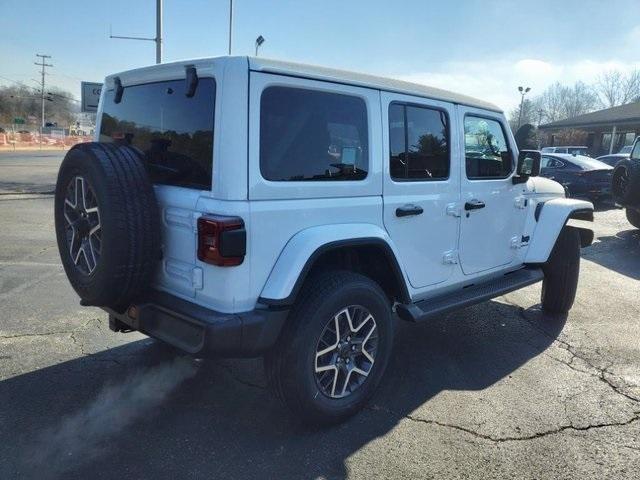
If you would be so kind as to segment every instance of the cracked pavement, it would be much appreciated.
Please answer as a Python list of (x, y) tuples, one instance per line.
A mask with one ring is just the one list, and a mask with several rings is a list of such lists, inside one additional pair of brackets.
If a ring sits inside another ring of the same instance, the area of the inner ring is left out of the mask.
[(42, 433), (94, 404), (108, 385), (119, 385), (138, 372), (171, 362), (177, 353), (137, 333), (116, 334), (108, 330), (107, 316), (101, 310), (80, 307), (59, 263), (53, 231), (52, 196), (40, 193), (51, 189), (61, 156), (52, 152), (36, 156), (0, 154), (0, 339), (0, 478), (320, 478), (324, 479), (455, 478), (640, 478), (640, 233), (631, 229), (620, 209), (606, 209), (596, 212), (596, 244), (584, 250), (578, 298), (567, 318), (548, 318), (539, 308), (540, 286), (534, 286), (420, 325), (398, 323), (394, 355), (380, 389), (364, 411), (343, 425), (312, 431), (299, 425), (267, 392), (261, 360), (208, 360), (200, 363), (196, 375), (182, 383), (163, 400), (117, 432), (93, 439), (92, 450), (60, 445), (62, 470), (30, 472), (35, 441)]

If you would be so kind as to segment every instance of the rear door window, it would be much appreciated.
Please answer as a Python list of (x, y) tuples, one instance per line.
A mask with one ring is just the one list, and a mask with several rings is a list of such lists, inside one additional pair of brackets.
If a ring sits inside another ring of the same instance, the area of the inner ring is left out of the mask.
[(412, 180), (416, 181), (433, 180), (443, 180), (448, 178), (450, 165), (448, 119), (444, 111), (431, 108), (393, 103), (389, 108), (390, 168), (391, 177), (395, 180)]
[(272, 181), (320, 181), (363, 180), (368, 174), (368, 144), (367, 109), (363, 99), (355, 96), (298, 88), (278, 87), (267, 87), (262, 93), (260, 105), (260, 168), (263, 178)]
[(200, 78), (194, 96), (186, 96), (186, 80), (175, 80), (125, 87), (119, 104), (114, 102), (115, 90), (110, 90), (105, 93), (99, 141), (122, 143), (136, 148), (142, 153), (148, 173), (154, 183), (209, 190), (212, 182), (215, 81), (210, 78)]

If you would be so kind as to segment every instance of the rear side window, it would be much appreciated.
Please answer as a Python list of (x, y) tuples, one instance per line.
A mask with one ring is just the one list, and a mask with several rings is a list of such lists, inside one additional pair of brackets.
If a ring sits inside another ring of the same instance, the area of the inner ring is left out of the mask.
[(368, 169), (368, 137), (366, 104), (360, 97), (288, 87), (269, 87), (262, 92), (260, 111), (260, 167), (263, 178), (273, 181), (307, 181), (360, 180), (366, 177)]
[(200, 78), (194, 96), (186, 97), (186, 80), (177, 80), (125, 87), (119, 104), (114, 102), (115, 90), (110, 90), (105, 93), (100, 133), (100, 142), (117, 142), (133, 146), (142, 152), (147, 170), (154, 183), (209, 190), (212, 182), (213, 131), (214, 119), (215, 82), (212, 78)]
[(466, 174), (468, 179), (505, 178), (510, 175), (513, 168), (513, 161), (503, 128), (497, 120), (473, 116), (466, 116), (464, 120)]
[(392, 103), (389, 108), (390, 168), (391, 177), (395, 180), (440, 180), (448, 178), (450, 165), (449, 145), (448, 120), (445, 112), (439, 110), (417, 106)]

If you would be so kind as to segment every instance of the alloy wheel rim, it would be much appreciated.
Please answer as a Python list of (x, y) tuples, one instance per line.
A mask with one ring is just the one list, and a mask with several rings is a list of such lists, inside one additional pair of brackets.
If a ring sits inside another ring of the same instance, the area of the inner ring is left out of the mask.
[(377, 325), (374, 317), (365, 307), (354, 305), (345, 308), (336, 313), (327, 323), (320, 337), (315, 351), (314, 370), (317, 386), (323, 394), (331, 398), (337, 399), (349, 396), (363, 385), (371, 372), (374, 365), (378, 347)]
[(78, 270), (85, 275), (91, 275), (95, 270), (101, 257), (101, 220), (96, 195), (88, 181), (83, 176), (75, 176), (67, 186), (64, 205), (65, 230), (67, 241), (67, 245), (71, 259)]

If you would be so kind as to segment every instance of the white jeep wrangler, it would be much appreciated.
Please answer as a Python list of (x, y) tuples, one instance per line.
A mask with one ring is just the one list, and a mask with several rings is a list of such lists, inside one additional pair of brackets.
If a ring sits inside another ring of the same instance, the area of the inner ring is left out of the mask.
[(57, 239), (64, 268), (83, 305), (100, 306), (109, 312), (110, 328), (115, 331), (137, 330), (195, 355), (264, 356), (269, 383), (285, 404), (309, 422), (338, 422), (361, 408), (380, 382), (391, 353), (395, 317), (415, 323), (542, 281), (542, 307), (550, 313), (566, 313), (575, 299), (581, 248), (592, 242), (593, 205), (565, 197), (562, 185), (538, 177), (540, 154), (533, 151), (519, 152), (501, 109), (483, 101), (424, 86), (343, 71), (247, 57), (226, 57), (170, 63), (107, 76), (100, 101), (95, 142), (75, 146), (64, 158), (57, 181), (55, 215)]

